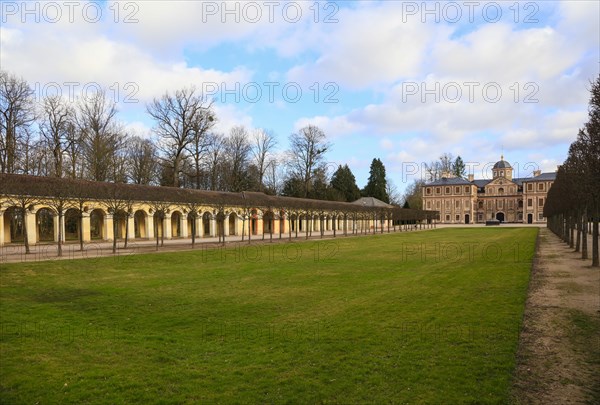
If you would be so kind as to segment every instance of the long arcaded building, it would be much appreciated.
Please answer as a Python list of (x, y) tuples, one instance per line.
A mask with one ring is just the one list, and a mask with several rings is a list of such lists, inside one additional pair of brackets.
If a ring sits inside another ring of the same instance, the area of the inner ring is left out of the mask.
[(340, 235), (395, 230), (397, 225), (411, 223), (423, 225), (435, 223), (438, 212), (406, 209), (383, 204), (366, 203), (364, 199), (356, 203), (351, 203), (271, 196), (256, 192), (231, 193), (178, 188), (109, 183), (47, 177), (0, 174), (0, 246), (27, 242), (31, 245), (58, 241), (81, 240), (85, 243), (125, 238), (132, 239), (150, 239), (160, 237), (167, 239), (196, 237), (272, 235), (291, 237), (302, 237), (308, 233), (330, 231)]

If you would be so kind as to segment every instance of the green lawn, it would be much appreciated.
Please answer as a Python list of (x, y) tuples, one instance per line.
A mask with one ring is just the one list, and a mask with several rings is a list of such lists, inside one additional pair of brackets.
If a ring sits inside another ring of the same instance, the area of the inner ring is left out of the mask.
[(229, 247), (226, 251), (206, 250), (97, 259), (3, 265), (0, 271), (0, 403), (326, 403), (505, 403), (508, 399), (537, 228), (472, 228), (335, 239), (327, 241)]

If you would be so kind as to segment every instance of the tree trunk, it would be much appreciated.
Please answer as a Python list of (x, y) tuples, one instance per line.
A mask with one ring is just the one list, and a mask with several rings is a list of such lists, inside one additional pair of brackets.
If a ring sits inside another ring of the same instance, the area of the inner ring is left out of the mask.
[(581, 213), (578, 213), (576, 217), (576, 237), (575, 252), (579, 252), (581, 247), (581, 239), (582, 221), (582, 217)]
[(129, 218), (129, 214), (126, 214), (125, 217), (125, 234), (124, 249), (127, 249), (128, 245), (129, 230), (128, 223)]
[(57, 251), (58, 257), (62, 257), (63, 256), (62, 243), (62, 223), (63, 217), (62, 210), (58, 210), (58, 240)]
[(196, 224), (196, 219), (193, 215), (192, 217), (192, 236), (191, 234), (192, 242), (192, 249), (194, 249), (195, 245)]
[(26, 214), (27, 209), (25, 204), (23, 204), (21, 208), (22, 213), (22, 217), (24, 226), (23, 231), (24, 229), (24, 238), (25, 252), (26, 254), (30, 254), (30, 248), (28, 238), (28, 229), (27, 222), (26, 217), (27, 219), (27, 212)]
[(587, 233), (588, 227), (588, 222), (587, 209), (584, 208), (582, 216), (582, 242), (581, 251), (582, 259), (587, 260), (588, 258), (588, 237)]
[(157, 217), (155, 217), (153, 218), (154, 224), (154, 228), (156, 240), (156, 249), (158, 252), (159, 248), (159, 239), (158, 224), (159, 222)]
[(81, 208), (79, 211), (79, 237), (80, 251), (83, 251), (84, 249), (83, 234), (83, 216)]
[(592, 246), (592, 267), (600, 267), (599, 248), (599, 214), (600, 213), (596, 212), (593, 218)]
[(117, 241), (117, 226), (116, 215), (113, 215), (113, 242), (112, 253), (114, 254), (116, 253)]
[(244, 239), (245, 235), (245, 221), (246, 223), (245, 217), (243, 217), (242, 234), (242, 236), (241, 241), (243, 242), (245, 238)]

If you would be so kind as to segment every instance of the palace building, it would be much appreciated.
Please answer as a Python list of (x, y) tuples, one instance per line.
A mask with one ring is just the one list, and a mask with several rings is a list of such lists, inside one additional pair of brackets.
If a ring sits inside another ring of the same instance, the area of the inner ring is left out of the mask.
[(538, 170), (534, 171), (532, 177), (522, 178), (513, 178), (513, 168), (502, 156), (500, 161), (496, 162), (492, 169), (492, 179), (474, 179), (474, 175), (469, 175), (467, 179), (446, 174), (442, 175), (441, 179), (425, 184), (422, 189), (424, 210), (437, 210), (440, 216), (439, 223), (455, 224), (484, 223), (490, 220), (498, 220), (502, 222), (535, 224), (545, 222), (543, 215), (543, 209), (548, 192), (556, 177), (556, 173), (542, 173)]

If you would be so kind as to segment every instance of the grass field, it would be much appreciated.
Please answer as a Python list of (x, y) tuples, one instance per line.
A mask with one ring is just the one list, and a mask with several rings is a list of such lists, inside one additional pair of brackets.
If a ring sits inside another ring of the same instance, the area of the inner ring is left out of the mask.
[(507, 403), (537, 230), (530, 228), (474, 228), (441, 230), (299, 243), (230, 246), (225, 250), (204, 250), (96, 259), (2, 265), (0, 272), (0, 403), (234, 403)]

